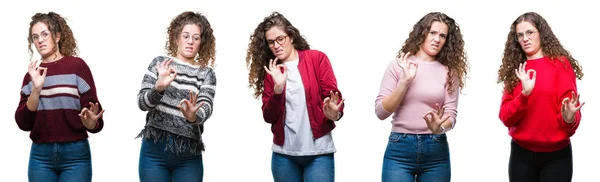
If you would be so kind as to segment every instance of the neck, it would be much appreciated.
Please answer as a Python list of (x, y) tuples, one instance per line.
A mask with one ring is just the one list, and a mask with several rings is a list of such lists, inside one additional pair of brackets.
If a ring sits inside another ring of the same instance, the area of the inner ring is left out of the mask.
[(62, 57), (63, 59), (63, 55), (58, 51), (55, 52), (55, 53), (48, 56), (42, 58), (42, 63), (49, 63), (54, 62), (61, 59)]
[(282, 64), (283, 63), (294, 60), (298, 59), (298, 53), (296, 49), (293, 49), (292, 53), (284, 60), (281, 60)]
[(428, 62), (432, 62), (435, 61), (435, 57), (433, 57), (424, 52), (425, 51), (420, 50), (416, 53), (415, 57), (420, 60)]
[(182, 54), (179, 54), (175, 57), (178, 59), (188, 63), (192, 65), (195, 65), (196, 63), (194, 60), (194, 58), (187, 58), (180, 55)]
[(530, 60), (542, 58), (544, 55), (542, 50), (540, 49), (539, 51), (532, 55), (527, 55), (527, 60)]

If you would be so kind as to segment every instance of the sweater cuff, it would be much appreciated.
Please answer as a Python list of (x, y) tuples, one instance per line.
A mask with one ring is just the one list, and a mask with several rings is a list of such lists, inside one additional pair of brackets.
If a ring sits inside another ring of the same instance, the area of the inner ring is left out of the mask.
[(150, 104), (155, 105), (159, 104), (160, 102), (160, 101), (164, 95), (159, 92), (154, 88), (151, 88), (147, 96), (150, 103)]
[(518, 100), (518, 104), (519, 108), (525, 108), (528, 104), (529, 96), (527, 96), (521, 93), (519, 93), (517, 100)]

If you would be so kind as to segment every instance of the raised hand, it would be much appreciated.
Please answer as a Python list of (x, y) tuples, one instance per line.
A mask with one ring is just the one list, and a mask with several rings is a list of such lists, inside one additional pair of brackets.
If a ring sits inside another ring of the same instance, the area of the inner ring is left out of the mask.
[[(43, 67), (38, 67), (36, 68), (38, 61), (30, 61), (29, 65), (28, 66), (28, 73), (31, 78), (33, 85), (32, 91), (41, 91), (41, 90), (43, 87), (44, 82), (47, 72), (47, 68)], [(40, 71), (42, 71), (42, 74), (40, 74)]]
[(442, 133), (440, 126), (446, 121), (449, 120), (450, 116), (445, 116), (447, 117), (442, 118), (443, 114), (444, 114), (445, 108), (441, 107), (436, 102), (436, 109), (435, 113), (432, 109), (432, 111), (428, 111), (423, 117), (424, 121), (425, 120), (428, 127), (432, 132), (432, 133), (437, 134)]
[(340, 100), (341, 96), (340, 96), (339, 92), (333, 93), (333, 91), (330, 91), (330, 97), (325, 98), (323, 102), (323, 111), (326, 117), (331, 120), (336, 121), (340, 119), (338, 113), (340, 108), (344, 102), (343, 98), (340, 102)]
[(176, 78), (177, 73), (173, 68), (169, 67), (173, 60), (172, 59), (168, 59), (160, 63), (157, 63), (156, 67), (158, 74), (158, 78), (155, 84), (155, 89), (160, 92), (163, 92), (174, 79)]
[(191, 123), (195, 122), (196, 118), (196, 113), (201, 107), (204, 103), (205, 102), (202, 102), (198, 104), (196, 104), (198, 96), (198, 93), (194, 93), (190, 90), (190, 100), (186, 99), (181, 100), (181, 101), (178, 106), (177, 106), (187, 120)]
[(411, 83), (414, 79), (416, 75), (418, 64), (417, 62), (413, 60), (409, 60), (410, 52), (408, 53), (401, 53), (400, 57), (397, 57), (396, 60), (397, 63), (400, 67), (402, 71), (402, 77), (401, 81), (408, 82), (406, 83)]
[[(526, 96), (530, 95), (535, 85), (536, 77), (536, 71), (532, 69), (530, 69), (526, 71), (525, 69), (527, 62), (523, 63), (525, 64), (519, 64), (519, 68), (515, 70), (516, 75), (521, 82), (522, 86), (522, 94)], [(532, 72), (533, 76), (531, 77), (530, 75)]]
[[(274, 90), (275, 94), (279, 94), (283, 93), (283, 90), (286, 82), (287, 76), (287, 68), (285, 65), (281, 64), (277, 64), (278, 57), (274, 59), (276, 60), (270, 60), (268, 66), (263, 66), (267, 74), (268, 74), (273, 78), (274, 84), (275, 89)], [(279, 68), (284, 68), (284, 72), (282, 73)]]
[(93, 129), (96, 127), (97, 121), (103, 115), (104, 111), (105, 110), (103, 110), (99, 112), (98, 113), (99, 107), (98, 103), (94, 104), (91, 101), (90, 104), (90, 109), (86, 108), (83, 108), (80, 113), (79, 115), (84, 126), (89, 129)]
[(574, 119), (575, 113), (581, 109), (585, 103), (586, 102), (581, 103), (578, 107), (577, 105), (579, 102), (580, 95), (578, 93), (576, 97), (574, 90), (570, 99), (568, 96), (567, 98), (563, 99), (561, 109), (561, 114), (563, 118), (563, 119), (566, 123), (570, 123), (574, 122)]

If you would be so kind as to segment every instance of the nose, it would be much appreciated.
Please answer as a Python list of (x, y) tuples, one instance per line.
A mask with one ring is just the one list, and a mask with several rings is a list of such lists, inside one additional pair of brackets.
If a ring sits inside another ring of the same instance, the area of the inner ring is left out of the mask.
[(439, 43), (440, 37), (439, 33), (438, 35), (434, 36), (433, 41), (437, 43), (438, 41)]
[(283, 45), (279, 44), (276, 40), (273, 44), (273, 46), (276, 50), (277, 49)]

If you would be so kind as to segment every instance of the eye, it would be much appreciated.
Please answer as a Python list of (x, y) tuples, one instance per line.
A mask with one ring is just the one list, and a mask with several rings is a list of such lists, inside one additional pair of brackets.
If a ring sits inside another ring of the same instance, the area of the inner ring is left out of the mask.
[(194, 41), (199, 41), (200, 40), (200, 36), (198, 35), (194, 35), (196, 36), (193, 36)]
[(182, 38), (187, 39), (189, 38), (189, 35), (187, 34), (182, 34)]
[(446, 34), (440, 34), (440, 37), (445, 39), (447, 36)]
[(49, 35), (49, 33), (45, 31), (41, 33), (42, 38), (44, 38), (44, 39), (48, 37)]
[(283, 36), (281, 36), (277, 38), (277, 41), (280, 42), (284, 40), (286, 38)]

